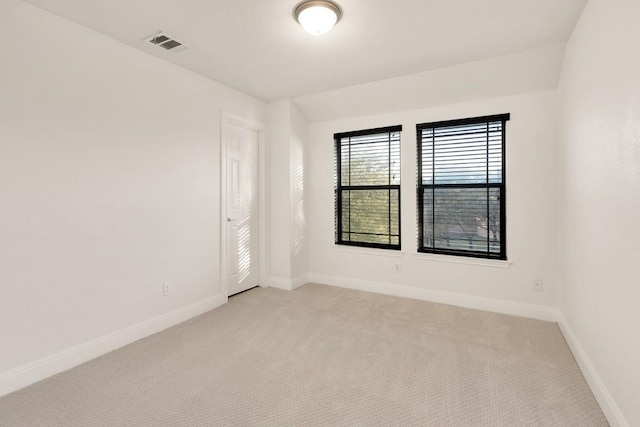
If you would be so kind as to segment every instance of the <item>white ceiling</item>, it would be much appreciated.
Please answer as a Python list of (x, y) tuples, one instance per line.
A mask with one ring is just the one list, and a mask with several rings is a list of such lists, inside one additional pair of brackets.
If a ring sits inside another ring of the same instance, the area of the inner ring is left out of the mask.
[[(344, 12), (342, 20), (330, 33), (318, 37), (307, 34), (294, 20), (292, 12), (298, 0), (28, 0), (28, 2), (154, 55), (266, 101), (295, 97), (425, 71), (562, 43), (567, 41), (587, 0), (337, 0)], [(143, 39), (162, 30), (189, 45), (194, 50), (177, 55), (144, 43)]]

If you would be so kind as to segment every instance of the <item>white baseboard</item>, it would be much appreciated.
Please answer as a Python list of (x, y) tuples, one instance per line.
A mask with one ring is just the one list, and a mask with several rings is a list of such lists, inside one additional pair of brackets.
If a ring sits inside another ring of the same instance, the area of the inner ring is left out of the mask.
[(304, 274), (300, 275), (292, 279), (292, 290), (294, 290), (305, 284), (309, 282), (309, 274)]
[(613, 427), (630, 427), (627, 421), (604, 384), (590, 359), (573, 331), (562, 314), (560, 314), (558, 321), (559, 326), (584, 376), (606, 417), (609, 423)]
[(72, 347), (35, 361), (26, 364), (0, 374), (0, 396), (2, 396), (69, 369), (129, 344), (223, 305), (228, 300), (220, 294), (206, 299), (177, 309), (120, 330)]
[(269, 279), (269, 286), (279, 289), (292, 291), (296, 289), (305, 284), (309, 282), (309, 274), (303, 274), (298, 276), (291, 279), (282, 278), (273, 276)]
[(313, 273), (309, 273), (309, 282), (329, 285), (389, 295), (404, 297), (445, 304), (524, 317), (548, 321), (556, 322), (559, 314), (557, 308), (520, 303), (495, 299), (447, 292), (387, 283), (341, 277), (329, 276)]
[(292, 290), (292, 284), (290, 279), (281, 278), (279, 277), (271, 276), (268, 282), (269, 286), (277, 289), (286, 290)]

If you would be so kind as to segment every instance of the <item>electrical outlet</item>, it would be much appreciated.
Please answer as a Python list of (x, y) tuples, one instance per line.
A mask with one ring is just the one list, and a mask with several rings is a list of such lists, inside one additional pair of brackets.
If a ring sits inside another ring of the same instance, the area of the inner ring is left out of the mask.
[(543, 291), (543, 280), (539, 278), (535, 279), (534, 278), (533, 289), (534, 291), (541, 292)]
[(398, 263), (394, 264), (394, 272), (400, 272), (400, 265), (401, 264)]
[(165, 282), (164, 284), (163, 282), (162, 288), (163, 296), (166, 296), (170, 294), (171, 292), (171, 283), (169, 282)]

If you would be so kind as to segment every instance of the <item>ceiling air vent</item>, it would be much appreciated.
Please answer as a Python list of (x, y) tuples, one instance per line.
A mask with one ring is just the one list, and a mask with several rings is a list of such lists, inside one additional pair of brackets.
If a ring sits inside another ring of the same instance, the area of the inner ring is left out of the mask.
[(144, 40), (154, 45), (162, 48), (173, 53), (181, 53), (190, 50), (191, 48), (182, 42), (181, 42), (170, 36), (162, 32), (157, 34)]

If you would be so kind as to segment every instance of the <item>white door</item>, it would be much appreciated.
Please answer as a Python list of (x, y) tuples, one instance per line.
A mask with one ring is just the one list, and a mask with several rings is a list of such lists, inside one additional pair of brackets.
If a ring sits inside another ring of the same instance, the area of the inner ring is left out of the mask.
[(259, 135), (257, 131), (234, 125), (229, 123), (226, 130), (226, 190), (227, 198), (226, 202), (227, 260), (227, 269), (228, 295), (232, 295), (259, 285), (259, 264), (258, 260), (259, 248), (259, 198), (258, 175)]

